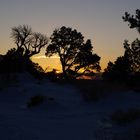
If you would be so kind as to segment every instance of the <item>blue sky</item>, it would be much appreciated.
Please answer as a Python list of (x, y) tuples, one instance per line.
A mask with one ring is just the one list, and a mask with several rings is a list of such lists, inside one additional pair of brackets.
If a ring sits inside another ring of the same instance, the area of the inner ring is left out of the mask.
[[(105, 67), (109, 60), (114, 61), (118, 55), (119, 56), (123, 54), (123, 41), (126, 39), (132, 41), (140, 35), (134, 30), (129, 29), (128, 24), (123, 22), (122, 17), (125, 11), (127, 11), (134, 14), (136, 9), (140, 8), (140, 0), (0, 0), (0, 22), (1, 20), (0, 29), (1, 33), (0, 34), (0, 53), (6, 53), (7, 50), (15, 46), (10, 36), (11, 31), (11, 27), (16, 26), (20, 24), (27, 24), (31, 26), (33, 30), (45, 34), (49, 37), (52, 33), (54, 29), (63, 26), (63, 25), (75, 28), (82, 33), (85, 37), (85, 39), (91, 39), (94, 47), (94, 51), (102, 58), (101, 63)], [(44, 50), (39, 54), (44, 56)]]

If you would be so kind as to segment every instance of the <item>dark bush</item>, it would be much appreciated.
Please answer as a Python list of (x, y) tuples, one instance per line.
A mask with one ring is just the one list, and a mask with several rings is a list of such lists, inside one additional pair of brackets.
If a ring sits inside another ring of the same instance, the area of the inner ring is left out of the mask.
[(2, 61), (1, 59), (0, 64), (1, 70), (0, 68), (0, 73), (5, 73), (16, 72), (20, 72), (24, 70), (25, 68), (25, 63), (24, 58), (20, 55), (20, 51), (19, 53), (15, 48), (11, 49), (5, 54), (7, 55), (4, 55)]
[(56, 70), (57, 69), (53, 69), (53, 70), (46, 73), (45, 76), (45, 77), (53, 82), (57, 81), (59, 77), (58, 76)]
[(36, 63), (33, 63), (29, 58), (22, 56), (19, 49), (17, 51), (14, 47), (13, 49), (11, 49), (6, 53), (7, 54), (3, 56), (0, 62), (0, 73), (4, 74), (5, 73), (9, 73), (24, 72), (26, 71), (33, 75), (36, 78), (43, 78), (44, 74), (44, 70)]
[(26, 71), (27, 71), (36, 78), (39, 79), (43, 79), (45, 75), (45, 73), (41, 66), (40, 66), (36, 63), (35, 63), (30, 60), (27, 61)]
[(45, 96), (37, 95), (32, 97), (31, 97), (28, 103), (27, 102), (27, 107), (30, 107), (28, 108), (33, 107), (39, 105), (42, 103), (43, 103), (43, 102), (45, 98)]
[(114, 63), (110, 62), (109, 61), (108, 65), (103, 74), (103, 78), (106, 80), (115, 81), (123, 82), (127, 81), (129, 76), (130, 70), (129, 62), (128, 59), (123, 56), (122, 57), (118, 57), (116, 61)]

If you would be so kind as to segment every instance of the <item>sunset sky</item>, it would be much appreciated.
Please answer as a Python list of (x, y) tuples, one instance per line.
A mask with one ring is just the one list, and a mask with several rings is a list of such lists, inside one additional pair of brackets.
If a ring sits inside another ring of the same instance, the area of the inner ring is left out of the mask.
[[(13, 41), (10, 37), (11, 27), (16, 26), (20, 24), (26, 24), (32, 27), (33, 31), (39, 32), (45, 34), (49, 37), (55, 29), (64, 25), (65, 26), (75, 28), (85, 36), (85, 40), (90, 38), (94, 47), (94, 52), (101, 56), (101, 65), (103, 70), (105, 68), (109, 60), (113, 61), (119, 56), (123, 54), (123, 43), (125, 39), (131, 40), (130, 42), (139, 37), (139, 34), (134, 30), (128, 28), (128, 23), (123, 22), (122, 17), (127, 10), (130, 14), (135, 14), (135, 10), (140, 8), (140, 0), (0, 0), (0, 54), (5, 54), (8, 49), (15, 47)], [(58, 68), (58, 59), (56, 58), (48, 59), (44, 58), (45, 48), (40, 54), (36, 56), (33, 60), (40, 63), (44, 67), (51, 67)]]

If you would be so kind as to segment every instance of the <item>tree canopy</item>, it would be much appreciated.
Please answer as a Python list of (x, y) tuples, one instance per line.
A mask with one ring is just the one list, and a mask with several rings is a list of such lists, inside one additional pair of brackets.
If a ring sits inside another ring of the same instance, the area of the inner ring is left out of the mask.
[[(130, 63), (130, 65), (132, 72), (140, 72), (140, 41), (138, 38), (135, 40), (130, 44), (129, 43), (127, 40), (124, 42), (124, 47), (125, 51), (124, 56), (128, 58)], [(136, 28), (139, 34), (140, 32), (140, 9), (137, 9), (135, 15), (131, 15), (127, 12), (125, 12), (125, 15), (123, 17), (124, 22), (128, 22), (129, 23), (129, 27), (132, 28)]]
[(124, 13), (126, 14), (122, 17), (124, 21), (124, 22), (128, 22), (129, 23), (129, 27), (132, 28), (136, 28), (139, 33), (140, 33), (140, 9), (137, 9), (135, 15), (131, 15), (127, 12)]
[(125, 50), (124, 57), (128, 59), (129, 60), (131, 72), (140, 72), (140, 40), (138, 39), (134, 40), (130, 45), (129, 42), (126, 40), (124, 43), (124, 48)]
[(55, 30), (54, 31), (50, 39), (51, 39), (51, 43), (49, 45), (46, 50), (46, 56), (58, 55), (59, 56), (62, 67), (62, 69), (64, 76), (68, 76), (70, 73), (71, 72), (76, 74), (82, 69), (86, 72), (92, 69), (100, 70), (100, 66), (99, 64), (100, 58), (97, 54), (93, 54), (93, 47), (90, 40), (86, 40), (88, 41), (84, 42), (84, 37), (79, 31), (78, 33), (76, 29), (73, 30), (72, 28), (63, 26), (63, 27), (60, 28)]
[[(140, 40), (138, 38), (135, 40), (131, 43), (130, 44), (128, 40), (125, 40), (123, 46), (125, 50), (124, 51), (124, 55), (120, 57), (118, 57), (116, 61), (114, 63), (110, 62), (109, 62), (107, 67), (103, 75), (105, 78), (117, 80), (128, 80), (129, 78), (132, 79), (132, 76), (135, 80), (137, 76), (140, 75)], [(122, 17), (124, 21), (124, 22), (128, 22), (130, 28), (136, 28), (139, 34), (140, 32), (140, 11), (138, 8), (135, 15), (131, 15), (127, 12), (124, 13), (126, 14)], [(138, 78), (137, 78), (138, 80), (140, 79)]]
[(127, 80), (128, 75), (130, 72), (130, 65), (129, 61), (126, 57), (122, 56), (120, 58), (119, 56), (113, 64), (113, 62), (109, 62), (107, 68), (104, 70), (103, 77), (106, 79), (115, 81), (118, 80), (122, 81)]

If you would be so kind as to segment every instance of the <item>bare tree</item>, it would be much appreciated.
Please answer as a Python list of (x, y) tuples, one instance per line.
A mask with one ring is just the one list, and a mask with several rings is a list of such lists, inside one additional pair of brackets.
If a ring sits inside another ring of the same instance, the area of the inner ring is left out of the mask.
[(17, 46), (17, 50), (24, 56), (28, 58), (29, 58), (34, 55), (39, 53), (44, 46), (45, 48), (45, 46), (48, 42), (48, 38), (44, 35), (40, 33), (32, 32), (32, 28), (27, 25), (20, 25), (17, 27), (13, 27), (12, 30), (11, 36), (14, 40), (14, 41)]

